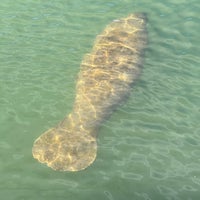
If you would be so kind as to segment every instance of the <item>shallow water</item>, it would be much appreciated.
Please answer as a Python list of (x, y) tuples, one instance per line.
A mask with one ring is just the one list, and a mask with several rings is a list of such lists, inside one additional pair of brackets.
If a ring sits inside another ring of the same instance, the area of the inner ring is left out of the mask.
[[(0, 197), (7, 200), (39, 199), (58, 200), (72, 199), (79, 200), (101, 199), (116, 200), (128, 199), (155, 200), (195, 200), (200, 198), (200, 124), (200, 63), (199, 16), (200, 6), (197, 0), (192, 1), (180, 0), (155, 1), (151, 3), (147, 1), (131, 0), (107, 1), (75, 0), (45, 1), (2, 0), (0, 14), (0, 109), (0, 177)], [(80, 63), (85, 53), (90, 52), (94, 39), (111, 20), (122, 17), (134, 12), (146, 12), (148, 16), (148, 24), (149, 42), (142, 75), (132, 90), (131, 97), (112, 116), (103, 126), (100, 132), (98, 140), (99, 149), (95, 163), (84, 171), (73, 173), (63, 172), (56, 172), (32, 159), (31, 149), (33, 142), (40, 134), (60, 121), (70, 112), (75, 94), (75, 85)]]

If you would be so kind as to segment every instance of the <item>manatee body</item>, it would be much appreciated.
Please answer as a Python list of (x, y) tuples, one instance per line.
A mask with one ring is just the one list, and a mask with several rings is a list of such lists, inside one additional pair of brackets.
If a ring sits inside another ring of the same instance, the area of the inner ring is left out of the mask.
[(144, 14), (132, 14), (125, 18), (115, 20), (105, 28), (105, 30), (97, 37), (92, 50), (90, 54), (86, 55), (81, 64), (79, 75), (76, 88), (77, 93), (72, 111), (59, 125), (42, 134), (35, 142), (32, 150), (34, 159), (35, 158), (42, 163), (46, 163), (47, 165), (55, 170), (66, 171), (78, 171), (86, 168), (95, 160), (97, 151), (97, 143), (96, 141), (98, 129), (104, 120), (108, 118), (116, 107), (129, 94), (131, 85), (136, 79), (141, 71), (143, 54), (147, 39), (146, 26), (146, 18)]

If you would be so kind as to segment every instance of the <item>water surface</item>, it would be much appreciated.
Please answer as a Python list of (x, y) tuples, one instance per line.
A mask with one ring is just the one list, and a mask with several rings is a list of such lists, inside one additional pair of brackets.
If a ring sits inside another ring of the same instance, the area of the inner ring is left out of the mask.
[[(170, 0), (164, 1), (158, 0), (153, 2), (134, 0), (108, 0), (86, 1), (76, 0), (42, 1), (2, 0), (0, 14), (0, 95), (0, 159), (0, 196), (7, 200), (37, 199), (60, 200), (71, 199), (80, 200), (101, 199), (116, 200), (128, 199), (155, 200), (195, 200), (200, 198), (200, 125), (200, 63), (199, 16), (200, 6), (197, 0), (190, 1), (182, 0), (174, 1)], [(85, 53), (89, 53), (95, 38), (111, 20), (119, 18), (135, 12), (146, 12), (148, 16), (148, 26), (149, 42), (142, 75), (133, 88), (130, 97), (124, 105), (119, 108), (103, 126), (100, 132), (98, 142), (99, 147), (97, 159), (93, 165), (85, 170), (77, 173), (66, 173), (56, 172), (34, 160), (31, 153), (32, 143), (42, 132), (56, 124), (66, 116), (71, 110), (75, 94), (75, 85), (80, 63)]]

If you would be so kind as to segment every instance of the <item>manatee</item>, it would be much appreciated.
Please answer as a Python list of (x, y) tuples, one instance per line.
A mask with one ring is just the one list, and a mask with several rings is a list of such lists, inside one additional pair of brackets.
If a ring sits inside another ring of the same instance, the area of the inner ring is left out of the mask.
[(32, 149), (33, 157), (42, 163), (46, 163), (50, 167), (55, 170), (64, 171), (78, 171), (84, 169), (94, 162), (97, 152), (97, 134), (101, 125), (123, 101), (129, 94), (131, 88), (141, 71), (147, 38), (146, 23), (146, 15), (141, 12), (136, 14), (132, 14), (124, 18), (112, 21), (96, 39), (92, 51), (85, 56), (81, 64), (76, 87), (76, 94), (74, 104), (71, 113), (67, 116), (56, 127), (52, 128), (45, 132), (38, 138), (35, 141)]

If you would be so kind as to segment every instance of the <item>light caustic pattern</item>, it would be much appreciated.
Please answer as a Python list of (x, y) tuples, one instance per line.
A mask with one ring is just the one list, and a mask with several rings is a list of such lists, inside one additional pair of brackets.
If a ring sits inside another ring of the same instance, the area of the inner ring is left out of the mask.
[(139, 75), (141, 69), (143, 53), (146, 43), (147, 38), (146, 27), (146, 18), (144, 14), (136, 14), (117, 20), (115, 20), (105, 28), (105, 29), (97, 38), (90, 54), (86, 55), (81, 64), (79, 76), (76, 89), (77, 91), (74, 105), (71, 113), (57, 126), (42, 134), (35, 142), (32, 150), (34, 159), (35, 158), (42, 163), (46, 163), (47, 165), (55, 170), (66, 171), (77, 171), (82, 170), (89, 166), (95, 160), (97, 151), (97, 143), (96, 141), (98, 129), (102, 122), (109, 117), (112, 112), (116, 107), (129, 93), (131, 85)]

